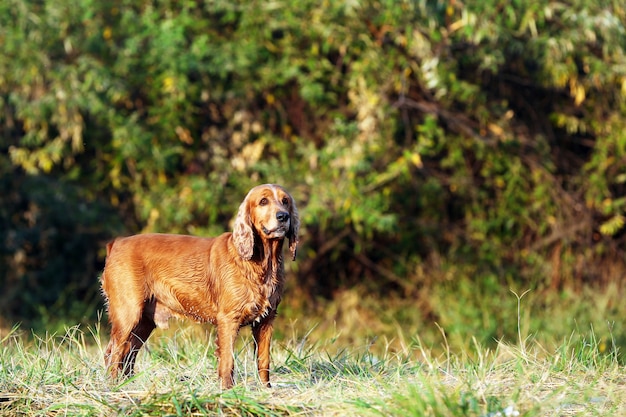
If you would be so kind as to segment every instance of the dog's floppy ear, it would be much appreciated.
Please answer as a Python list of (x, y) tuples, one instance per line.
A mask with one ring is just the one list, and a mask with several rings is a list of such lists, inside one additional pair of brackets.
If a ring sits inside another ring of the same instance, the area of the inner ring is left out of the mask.
[(300, 222), (299, 215), (294, 199), (290, 195), (292, 204), (291, 205), (290, 224), (290, 228), (288, 232), (289, 246), (292, 256), (292, 260), (295, 260), (297, 251), (297, 247), (299, 242), (298, 235), (300, 226)]
[(248, 195), (240, 205), (235, 221), (232, 234), (234, 243), (239, 254), (244, 260), (249, 260), (252, 258), (254, 249), (254, 234), (251, 226), (248, 208)]

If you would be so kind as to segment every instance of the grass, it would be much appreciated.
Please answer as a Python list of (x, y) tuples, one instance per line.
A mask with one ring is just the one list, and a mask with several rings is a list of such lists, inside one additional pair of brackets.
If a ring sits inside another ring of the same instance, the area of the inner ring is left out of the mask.
[(298, 336), (296, 331), (273, 345), (273, 389), (262, 388), (257, 381), (250, 332), (244, 329), (236, 354), (237, 387), (221, 392), (217, 383), (212, 330), (197, 326), (183, 326), (155, 334), (138, 358), (138, 375), (116, 385), (107, 378), (102, 362), (103, 339), (100, 328), (69, 328), (64, 334), (27, 337), (17, 327), (2, 337), (0, 347), (0, 415), (30, 416), (81, 415), (89, 416), (206, 415), (294, 416), (298, 415), (419, 416), (473, 416), (482, 417), (513, 416), (626, 415), (626, 373), (615, 352), (606, 354), (594, 333), (575, 334), (550, 348), (527, 336), (516, 343), (496, 342), (493, 348), (483, 346), (475, 340), (466, 348), (451, 348), (445, 339), (440, 349), (430, 349), (415, 337), (402, 351), (370, 341), (361, 345), (337, 346), (337, 339), (328, 339), (324, 343), (310, 341), (311, 332)]
[[(250, 330), (243, 329), (236, 351), (236, 388), (222, 392), (217, 382), (213, 327), (176, 323), (167, 331), (157, 330), (138, 357), (136, 377), (115, 384), (106, 376), (102, 357), (108, 334), (97, 321), (94, 326), (75, 326), (53, 334), (30, 333), (17, 327), (0, 334), (0, 416), (81, 416), (229, 415), (292, 416), (473, 416), (477, 417), (626, 415), (626, 371), (620, 349), (624, 347), (625, 338), (622, 323), (626, 313), (623, 287), (611, 287), (600, 292), (589, 289), (559, 294), (505, 290), (489, 297), (477, 295), (469, 282), (457, 281), (457, 292), (430, 292), (434, 320), (425, 320), (410, 300), (377, 299), (355, 291), (337, 294), (335, 301), (310, 306), (307, 314), (286, 303), (276, 324), (276, 340), (272, 347), (272, 389), (263, 388), (257, 379)], [(302, 299), (293, 293), (291, 299)]]

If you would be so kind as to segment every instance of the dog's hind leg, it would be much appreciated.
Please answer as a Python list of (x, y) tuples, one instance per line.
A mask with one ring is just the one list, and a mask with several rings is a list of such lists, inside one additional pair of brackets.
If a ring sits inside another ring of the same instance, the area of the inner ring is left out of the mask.
[(136, 355), (155, 327), (154, 320), (154, 309), (150, 301), (134, 300), (129, 297), (117, 297), (117, 300), (109, 300), (109, 320), (111, 324), (111, 338), (105, 353), (105, 363), (111, 375), (115, 378), (120, 372), (126, 376), (132, 375)]
[(126, 376), (132, 375), (137, 354), (156, 326), (152, 319), (143, 315), (140, 320), (131, 333), (129, 343), (129, 349), (122, 359), (123, 365), (123, 371)]

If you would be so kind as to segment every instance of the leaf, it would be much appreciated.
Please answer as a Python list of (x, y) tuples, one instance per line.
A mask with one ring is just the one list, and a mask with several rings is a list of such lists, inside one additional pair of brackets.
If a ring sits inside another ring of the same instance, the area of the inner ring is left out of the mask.
[(621, 230), (624, 226), (626, 219), (624, 215), (618, 214), (603, 223), (600, 227), (600, 231), (603, 235), (608, 236), (613, 236)]

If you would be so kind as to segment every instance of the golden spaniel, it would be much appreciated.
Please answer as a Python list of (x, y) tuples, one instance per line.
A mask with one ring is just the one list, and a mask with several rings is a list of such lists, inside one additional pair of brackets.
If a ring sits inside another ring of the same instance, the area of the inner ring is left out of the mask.
[(120, 371), (125, 375), (132, 375), (136, 355), (155, 327), (168, 328), (168, 318), (173, 316), (192, 319), (197, 322), (209, 322), (217, 325), (217, 352), (219, 363), (218, 375), (222, 388), (230, 388), (234, 383), (233, 344), (240, 328), (251, 324), (256, 347), (258, 369), (260, 380), (269, 388), (270, 345), (274, 321), (285, 283), (282, 250), (284, 238), (288, 239), (294, 261), (298, 242), (299, 217), (295, 202), (288, 192), (279, 185), (267, 184), (251, 189), (239, 208), (232, 233), (228, 232), (214, 238), (206, 238), (167, 234), (143, 234), (117, 239), (107, 245), (107, 257), (102, 279), (102, 288), (108, 303), (111, 338), (105, 353), (105, 363), (114, 378)]

